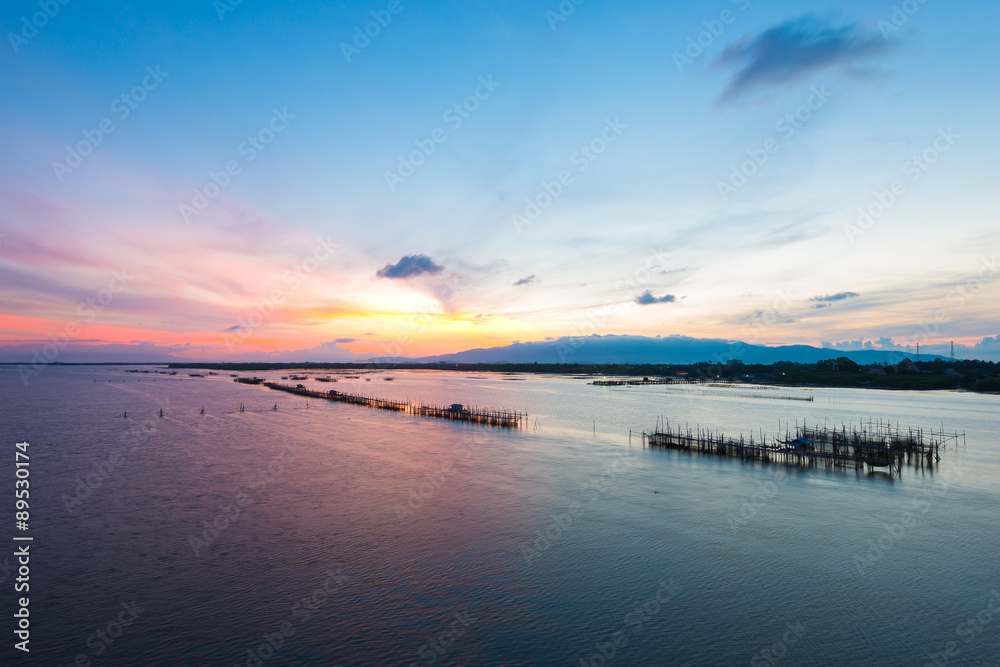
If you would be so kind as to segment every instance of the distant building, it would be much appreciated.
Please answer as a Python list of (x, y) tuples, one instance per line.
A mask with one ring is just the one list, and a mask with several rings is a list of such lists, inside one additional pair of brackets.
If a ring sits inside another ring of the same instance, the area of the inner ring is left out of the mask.
[(886, 375), (886, 371), (882, 368), (873, 368), (866, 371), (867, 374), (880, 375)]
[(946, 375), (954, 377), (965, 377), (965, 375), (958, 372), (953, 368), (948, 368), (945, 373)]

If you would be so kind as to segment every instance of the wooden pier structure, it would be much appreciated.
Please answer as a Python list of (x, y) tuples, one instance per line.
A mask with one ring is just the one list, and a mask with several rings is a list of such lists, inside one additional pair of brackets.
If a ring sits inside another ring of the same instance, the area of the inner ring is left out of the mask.
[(817, 466), (821, 463), (830, 468), (886, 468), (890, 474), (900, 473), (904, 463), (917, 467), (933, 468), (940, 460), (940, 450), (964, 437), (964, 433), (948, 433), (943, 430), (904, 429), (886, 422), (868, 421), (856, 426), (832, 428), (796, 424), (792, 432), (786, 431), (785, 438), (775, 437), (770, 440), (761, 432), (757, 440), (753, 434), (736, 438), (695, 427), (671, 427), (668, 422), (651, 433), (642, 432), (643, 444), (653, 448), (667, 448), (769, 463), (808, 467)]
[(308, 389), (301, 385), (295, 386), (263, 381), (255, 383), (256, 379), (238, 378), (234, 381), (249, 384), (261, 384), (268, 388), (306, 397), (346, 403), (376, 409), (388, 410), (416, 416), (462, 421), (505, 428), (519, 428), (528, 414), (511, 411), (484, 409), (471, 409), (459, 404), (443, 407), (426, 405), (362, 395), (345, 393), (334, 390), (324, 391)]

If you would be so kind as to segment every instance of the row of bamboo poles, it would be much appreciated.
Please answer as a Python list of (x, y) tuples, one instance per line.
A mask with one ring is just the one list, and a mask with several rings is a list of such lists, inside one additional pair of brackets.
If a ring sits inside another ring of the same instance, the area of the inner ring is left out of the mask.
[(418, 404), (409, 402), (341, 392), (335, 390), (323, 391), (265, 381), (258, 378), (236, 378), (235, 382), (247, 384), (259, 384), (271, 389), (307, 397), (364, 406), (369, 408), (394, 411), (417, 416), (461, 421), (506, 428), (519, 428), (527, 417), (527, 413), (503, 410), (467, 408), (458, 404), (446, 407)]
[(822, 462), (831, 467), (888, 468), (891, 473), (899, 473), (904, 462), (915, 466), (932, 468), (940, 459), (940, 450), (950, 442), (957, 442), (964, 434), (922, 429), (901, 429), (884, 422), (870, 422), (848, 428), (845, 424), (839, 428), (813, 427), (796, 424), (793, 432), (786, 431), (784, 439), (776, 437), (769, 441), (762, 431), (758, 440), (752, 435), (735, 438), (696, 427), (672, 427), (666, 422), (651, 433), (642, 433), (644, 445), (739, 458), (744, 460), (802, 466), (814, 466)]

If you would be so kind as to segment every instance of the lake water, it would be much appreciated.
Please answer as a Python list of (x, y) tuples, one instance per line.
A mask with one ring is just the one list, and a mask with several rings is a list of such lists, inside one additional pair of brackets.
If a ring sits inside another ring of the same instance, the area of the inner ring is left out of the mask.
[[(715, 665), (1000, 665), (1000, 442), (1000, 397), (963, 393), (809, 389), (759, 390), (760, 398), (683, 387), (596, 388), (577, 378), (401, 371), (312, 386), (434, 403), (515, 409), (529, 413), (524, 429), (506, 430), (424, 418), (305, 398), (232, 382), (226, 373), (204, 378), (126, 373), (124, 367), (49, 367), (24, 385), (13, 367), (0, 369), (0, 423), (7, 461), (5, 498), (14, 495), (14, 442), (30, 441), (31, 498), (30, 655), (13, 650), (12, 548), (2, 571), (5, 654), (25, 665)], [(965, 445), (949, 445), (934, 470), (904, 467), (901, 476), (772, 466), (643, 448), (639, 431), (652, 429), (659, 417), (725, 431), (773, 435), (788, 422), (850, 424), (870, 418), (966, 432)], [(778, 400), (766, 396), (814, 397), (814, 401)]]

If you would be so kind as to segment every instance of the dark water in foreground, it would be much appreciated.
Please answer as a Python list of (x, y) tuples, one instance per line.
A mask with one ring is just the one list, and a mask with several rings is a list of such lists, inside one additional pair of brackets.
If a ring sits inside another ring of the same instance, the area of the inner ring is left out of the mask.
[[(31, 534), (31, 654), (14, 651), (14, 546), (0, 555), (5, 664), (46, 665), (394, 665), (428, 664), (637, 665), (688, 664), (859, 665), (1000, 665), (1000, 442), (1000, 402), (996, 396), (824, 389), (780, 393), (816, 397), (813, 403), (649, 387), (616, 392), (567, 378), (393, 372), (396, 380), (314, 385), (438, 403), (459, 402), (529, 411), (527, 429), (499, 430), (315, 401), (232, 382), (226, 375), (198, 378), (137, 375), (106, 367), (52, 367), (22, 386), (15, 369), (0, 369), (0, 429), (7, 452), (2, 493), (10, 516), (6, 535)], [(934, 471), (905, 468), (901, 477), (771, 467), (645, 449), (627, 431), (652, 428), (658, 415), (735, 432), (776, 432), (779, 420), (839, 423), (882, 417), (904, 425), (966, 430), (967, 446), (948, 450)], [(30, 440), (31, 520), (27, 534), (13, 529), (14, 442)]]

